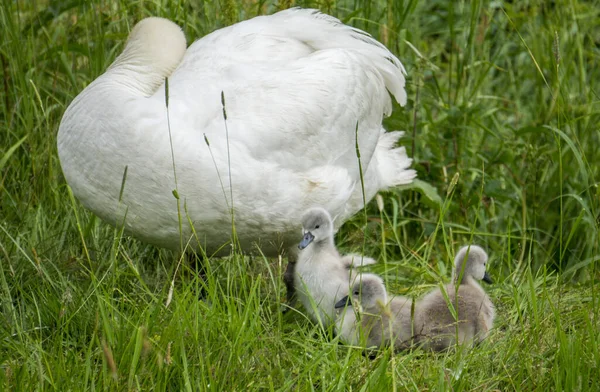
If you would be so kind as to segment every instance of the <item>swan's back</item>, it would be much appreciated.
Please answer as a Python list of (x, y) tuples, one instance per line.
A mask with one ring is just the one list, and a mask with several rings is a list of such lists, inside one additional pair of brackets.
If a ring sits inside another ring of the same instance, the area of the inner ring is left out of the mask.
[[(399, 61), (382, 45), (359, 30), (344, 25), (336, 19), (312, 10), (290, 9), (270, 16), (258, 17), (209, 34), (185, 49), (185, 40), (178, 26), (157, 17), (141, 21), (133, 30), (125, 49), (109, 69), (75, 98), (64, 115), (58, 134), (59, 156), (67, 181), (83, 204), (109, 223), (123, 226), (140, 239), (176, 250), (193, 235), (188, 221), (195, 226), (194, 244), (213, 252), (231, 239), (232, 213), (241, 247), (250, 250), (257, 242), (268, 255), (294, 244), (301, 214), (314, 205), (323, 206), (341, 224), (361, 208), (363, 199), (357, 158), (355, 131), (357, 126), (366, 200), (371, 199), (378, 190), (410, 182), (415, 175), (404, 149), (394, 146), (401, 133), (385, 133), (381, 125), (383, 116), (391, 113), (390, 91), (402, 105), (406, 101), (404, 70)], [(168, 95), (164, 79), (169, 78)], [(222, 95), (227, 115), (225, 122)]]
[[(361, 53), (367, 62), (371, 64), (385, 81), (385, 86), (402, 106), (406, 105), (405, 76), (406, 72), (400, 61), (383, 45), (363, 31), (343, 24), (337, 19), (318, 11), (298, 8), (292, 8), (269, 16), (260, 16), (216, 31), (202, 38), (191, 45), (180, 67), (182, 73), (192, 72), (199, 69), (214, 69), (217, 73), (224, 70), (231, 71), (240, 70), (250, 65), (258, 69), (251, 72), (286, 66), (291, 62), (311, 55), (317, 52), (333, 49), (340, 49)], [(391, 106), (386, 106), (386, 115), (391, 114)], [(230, 76), (236, 76), (234, 71)], [(243, 76), (244, 71), (237, 76)]]

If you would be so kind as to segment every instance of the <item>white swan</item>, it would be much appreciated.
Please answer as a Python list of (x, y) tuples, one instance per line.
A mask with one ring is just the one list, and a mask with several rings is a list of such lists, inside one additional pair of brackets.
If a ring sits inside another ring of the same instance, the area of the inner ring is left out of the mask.
[[(315, 205), (324, 206), (340, 225), (364, 206), (354, 134), (358, 121), (358, 140), (367, 202), (380, 190), (410, 182), (415, 176), (404, 148), (395, 146), (402, 132), (384, 132), (381, 119), (392, 111), (390, 92), (402, 106), (406, 101), (404, 68), (396, 57), (367, 34), (318, 11), (295, 8), (242, 22), (209, 34), (186, 49), (186, 40), (179, 26), (162, 18), (146, 18), (134, 27), (123, 52), (107, 70), (77, 96), (65, 112), (58, 133), (58, 151), (65, 178), (82, 204), (106, 221), (147, 242), (177, 250), (193, 236), (191, 222), (201, 246), (211, 253), (231, 239), (231, 216), (229, 206), (233, 205), (235, 225), (240, 245), (247, 250), (258, 244), (266, 255), (297, 244), (298, 223), (304, 210)], [(225, 124), (220, 93), (224, 94), (227, 119)], [(179, 195), (182, 237), (175, 194)], [(166, 103), (165, 80), (168, 76), (168, 109)]]

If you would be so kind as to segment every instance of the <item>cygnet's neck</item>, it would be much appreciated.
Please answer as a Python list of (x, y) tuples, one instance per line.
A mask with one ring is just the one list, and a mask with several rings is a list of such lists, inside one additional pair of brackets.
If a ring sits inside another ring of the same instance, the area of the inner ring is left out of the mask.
[(373, 305), (367, 307), (363, 307), (363, 313), (377, 314), (381, 314), (385, 309), (387, 304), (387, 299), (380, 296), (376, 299), (376, 300)]
[(310, 254), (327, 253), (332, 254), (339, 255), (336, 248), (332, 237), (328, 237), (323, 239), (319, 241), (313, 241), (310, 247), (306, 249)]
[(466, 286), (471, 287), (469, 288), (476, 289), (481, 295), (485, 295), (485, 291), (478, 281), (471, 275), (469, 275), (465, 274), (460, 282), (455, 282), (455, 287)]
[(455, 271), (454, 276), (454, 284), (458, 285), (465, 284), (469, 285), (473, 284), (477, 284), (477, 282), (473, 276), (465, 271), (464, 272), (459, 268)]
[(462, 277), (461, 278), (460, 273), (461, 271), (457, 271), (454, 279), (454, 283), (457, 285), (470, 285), (477, 284), (477, 282), (472, 276), (465, 273), (464, 273)]
[(476, 283), (476, 281), (473, 277), (471, 273), (470, 265), (463, 260), (462, 262), (458, 263), (455, 267), (453, 275), (453, 283), (456, 285), (460, 285)]

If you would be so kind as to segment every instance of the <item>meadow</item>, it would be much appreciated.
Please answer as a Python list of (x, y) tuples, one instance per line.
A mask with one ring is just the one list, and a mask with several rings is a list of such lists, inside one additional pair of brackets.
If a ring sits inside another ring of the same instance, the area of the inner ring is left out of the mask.
[[(541, 1), (281, 0), (94, 0), (11, 0), (0, 3), (0, 310), (0, 390), (24, 391), (45, 390), (217, 390), (369, 390), (483, 390), (600, 390), (600, 137), (600, 2), (572, 0)], [(280, 305), (286, 295), (281, 277), (286, 261), (238, 254), (209, 260), (206, 283), (180, 255), (138, 242), (85, 210), (71, 193), (63, 177), (56, 149), (56, 135), (62, 114), (72, 99), (116, 58), (133, 24), (146, 16), (165, 16), (182, 26), (190, 43), (217, 28), (294, 5), (318, 8), (372, 34), (399, 57), (408, 71), (408, 104), (384, 121), (387, 129), (407, 131), (403, 140), (420, 178), (413, 186), (382, 193), (380, 206), (374, 200), (339, 232), (336, 239), (342, 251), (362, 252), (379, 260), (371, 270), (384, 275), (389, 291), (416, 298), (450, 279), (453, 254), (466, 243), (483, 245), (490, 255), (489, 271), (496, 283), (485, 287), (499, 313), (491, 336), (475, 349), (432, 354), (417, 349), (397, 354), (386, 348), (370, 359), (360, 348), (340, 345), (338, 339), (309, 321), (298, 309), (281, 314)]]

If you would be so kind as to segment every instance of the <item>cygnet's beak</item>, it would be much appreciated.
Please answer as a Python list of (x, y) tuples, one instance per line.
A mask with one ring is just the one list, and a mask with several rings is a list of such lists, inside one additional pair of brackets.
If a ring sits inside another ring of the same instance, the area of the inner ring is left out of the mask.
[(493, 282), (493, 281), (487, 271), (484, 274), (484, 276), (482, 280), (487, 283), (490, 284), (494, 283)]
[(314, 235), (312, 235), (312, 233), (307, 231), (307, 233), (306, 231), (302, 240), (298, 246), (299, 249), (302, 250), (308, 246), (314, 239)]
[(349, 296), (345, 296), (334, 305), (334, 308), (337, 309), (346, 307), (350, 305), (352, 305), (351, 297)]

